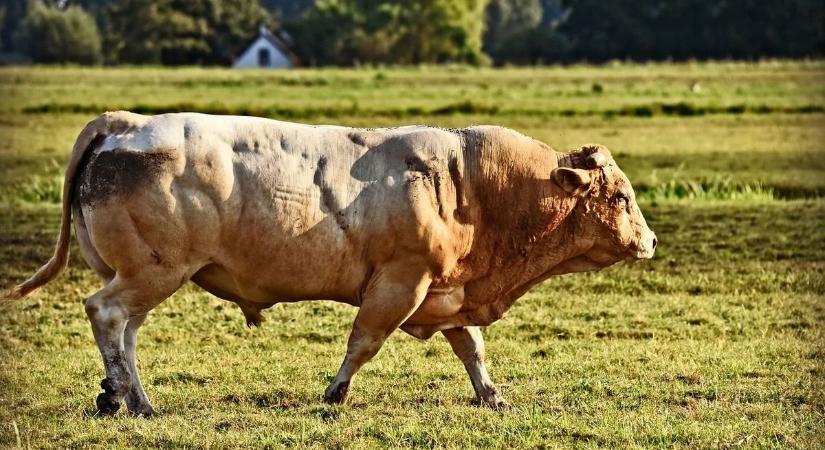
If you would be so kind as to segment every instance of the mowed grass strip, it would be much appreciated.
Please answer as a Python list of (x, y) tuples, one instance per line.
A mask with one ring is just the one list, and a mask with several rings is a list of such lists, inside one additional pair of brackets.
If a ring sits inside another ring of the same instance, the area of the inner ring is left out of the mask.
[(792, 106), (775, 106), (763, 104), (756, 105), (738, 104), (725, 106), (711, 105), (702, 106), (687, 102), (665, 103), (656, 103), (621, 107), (614, 109), (512, 109), (502, 110), (495, 104), (465, 100), (434, 107), (428, 110), (414, 105), (399, 109), (394, 107), (363, 109), (356, 101), (349, 105), (340, 105), (336, 107), (292, 108), (273, 105), (254, 108), (239, 106), (230, 106), (220, 103), (197, 104), (193, 103), (167, 104), (103, 105), (71, 103), (67, 104), (51, 103), (24, 107), (23, 112), (28, 114), (51, 113), (82, 113), (98, 115), (108, 110), (126, 110), (141, 114), (159, 114), (194, 111), (207, 114), (228, 115), (240, 115), (288, 119), (306, 119), (329, 118), (335, 119), (346, 116), (359, 115), (374, 117), (386, 117), (398, 119), (421, 116), (473, 115), (530, 116), (545, 117), (560, 116), (571, 117), (580, 116), (625, 117), (650, 117), (658, 115), (673, 116), (699, 116), (709, 114), (742, 114), (746, 113), (767, 114), (775, 113), (798, 114), (821, 113), (825, 112), (825, 105), (811, 104)]
[(252, 111), (275, 107), (285, 111), (344, 110), (356, 107), (363, 111), (406, 110), (412, 107), (426, 112), (467, 102), (496, 107), (498, 111), (587, 111), (614, 110), (654, 104), (689, 104), (696, 108), (712, 106), (719, 108), (746, 106), (786, 107), (823, 106), (825, 90), (821, 82), (825, 69), (822, 61), (804, 62), (666, 64), (490, 69), (455, 67), (296, 70), (292, 71), (238, 71), (225, 69), (101, 68), (0, 68), (0, 92), (4, 98), (15, 97), (15, 102), (3, 104), (0, 110), (14, 112), (45, 105), (119, 106), (192, 104), (205, 109), (215, 103), (230, 109), (243, 108)]

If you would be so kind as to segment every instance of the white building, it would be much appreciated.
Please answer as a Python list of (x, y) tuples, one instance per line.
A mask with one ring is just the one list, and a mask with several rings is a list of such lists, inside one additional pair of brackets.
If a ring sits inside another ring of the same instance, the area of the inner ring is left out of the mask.
[(282, 69), (290, 68), (295, 66), (295, 60), (284, 41), (272, 33), (266, 27), (261, 26), (259, 30), (259, 35), (251, 44), (233, 63), (233, 68), (259, 68)]

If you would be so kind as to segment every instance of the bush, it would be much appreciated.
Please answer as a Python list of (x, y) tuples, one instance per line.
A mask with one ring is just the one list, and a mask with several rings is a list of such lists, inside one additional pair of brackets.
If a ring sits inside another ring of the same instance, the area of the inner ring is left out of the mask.
[(77, 6), (71, 6), (64, 10), (35, 4), (30, 9), (20, 27), (17, 35), (18, 47), (36, 63), (64, 63), (97, 64), (101, 62), (101, 39), (95, 20), (81, 8)]
[(303, 61), (310, 65), (406, 64), (458, 62), (479, 65), (489, 63), (488, 58), (482, 51), (483, 18), (487, 0), (318, 0), (300, 19), (287, 22), (284, 27), (294, 38), (296, 52)]
[(271, 23), (270, 17), (257, 0), (118, 0), (107, 7), (106, 21), (109, 32), (106, 37), (107, 58), (118, 63), (180, 65), (229, 65), (249, 44), (258, 33), (259, 25)]

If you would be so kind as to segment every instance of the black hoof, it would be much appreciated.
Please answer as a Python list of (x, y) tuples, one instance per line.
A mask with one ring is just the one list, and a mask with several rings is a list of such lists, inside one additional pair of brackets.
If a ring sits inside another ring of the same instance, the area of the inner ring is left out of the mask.
[(97, 396), (96, 403), (99, 414), (104, 415), (113, 415), (119, 410), (120, 406), (120, 402), (114, 400), (110, 394), (106, 393), (102, 393)]
[(128, 410), (130, 414), (135, 417), (150, 417), (154, 415), (155, 411), (151, 405), (152, 404), (144, 403), (135, 399), (135, 397), (129, 394), (126, 395), (125, 402)]
[(325, 403), (332, 404), (343, 404), (345, 401), (347, 396), (349, 385), (349, 381), (345, 381), (329, 387), (325, 393), (324, 399)]
[(155, 415), (155, 410), (150, 406), (146, 406), (134, 409), (129, 409), (129, 414), (135, 417), (140, 417), (149, 418)]

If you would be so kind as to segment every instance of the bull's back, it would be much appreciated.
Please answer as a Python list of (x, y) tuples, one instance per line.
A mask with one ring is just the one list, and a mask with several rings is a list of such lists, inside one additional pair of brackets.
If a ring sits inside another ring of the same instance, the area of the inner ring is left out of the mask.
[[(416, 192), (427, 188), (418, 177), (409, 177), (426, 158), (431, 165), (442, 135), (433, 142), (431, 129), (359, 130), (340, 127), (317, 127), (246, 117), (209, 116), (197, 114), (175, 114), (151, 117), (118, 136), (108, 136), (91, 158), (80, 198), (89, 210), (108, 203), (109, 208), (128, 209), (128, 217), (139, 217), (138, 231), (153, 249), (175, 254), (187, 264), (202, 265), (217, 288), (229, 295), (258, 300), (266, 299), (339, 298), (347, 300), (354, 296), (374, 264), (392, 256), (399, 246), (414, 247), (430, 237), (422, 228), (427, 228), (427, 202)], [(429, 157), (416, 153), (429, 144)]]
[(341, 298), (353, 296), (368, 268), (367, 255), (362, 254), (366, 236), (381, 228), (381, 194), (367, 183), (350, 177), (349, 168), (367, 149), (353, 145), (342, 128), (317, 128), (266, 121), (240, 120), (234, 124), (235, 135), (227, 142), (232, 150), (221, 155), (229, 155), (231, 176), (234, 181), (232, 193), (221, 203), (228, 208), (222, 215), (221, 247), (215, 261), (234, 275), (239, 286), (261, 286), (257, 293), (248, 288), (247, 297), (297, 299), (309, 297)]
[[(318, 127), (262, 121), (236, 124), (237, 135), (232, 143), (233, 174), (236, 188), (229, 204), (241, 204), (237, 219), (226, 222), (224, 253), (229, 265), (239, 268), (238, 273), (260, 273), (264, 266), (264, 276), (280, 295), (298, 299), (308, 297), (354, 299), (373, 268), (402, 251), (427, 252), (433, 219), (438, 220), (437, 211), (425, 181), (415, 175), (427, 159), (431, 165), (437, 158), (431, 153), (442, 144), (431, 135), (443, 131), (414, 127), (392, 130), (365, 130), (326, 126)], [(445, 173), (447, 164), (445, 159), (440, 167)]]

